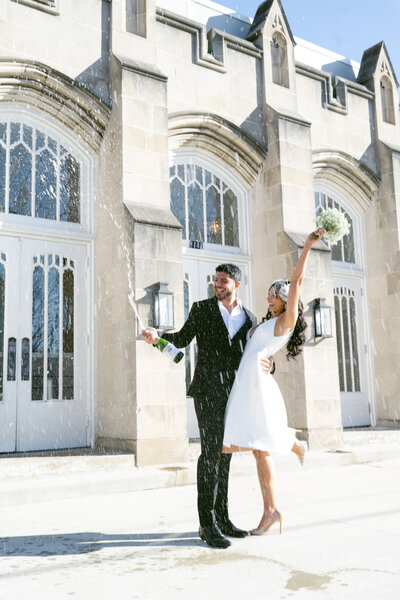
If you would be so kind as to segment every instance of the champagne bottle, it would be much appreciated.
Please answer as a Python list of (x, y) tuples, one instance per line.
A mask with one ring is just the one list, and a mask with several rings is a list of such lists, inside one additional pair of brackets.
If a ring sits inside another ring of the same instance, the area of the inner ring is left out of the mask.
[(182, 359), (184, 355), (182, 351), (177, 348), (171, 343), (161, 337), (152, 345), (157, 348), (161, 352), (176, 363), (178, 363)]

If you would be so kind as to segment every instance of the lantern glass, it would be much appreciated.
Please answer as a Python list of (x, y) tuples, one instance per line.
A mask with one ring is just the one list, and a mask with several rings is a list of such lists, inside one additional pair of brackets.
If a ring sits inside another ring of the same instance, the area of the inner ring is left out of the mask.
[(324, 299), (317, 298), (314, 302), (314, 317), (315, 333), (315, 337), (326, 337), (324, 338), (332, 337), (332, 329), (331, 312), (330, 307), (324, 304)]
[(174, 329), (174, 306), (173, 293), (167, 290), (167, 284), (159, 282), (154, 293), (154, 328), (170, 329)]

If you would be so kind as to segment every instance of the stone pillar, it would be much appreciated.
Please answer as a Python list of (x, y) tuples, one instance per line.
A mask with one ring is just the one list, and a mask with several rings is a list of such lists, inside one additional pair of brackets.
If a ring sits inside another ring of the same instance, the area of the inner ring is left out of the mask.
[[(267, 105), (266, 116), (268, 139), (268, 156), (254, 193), (252, 212), (255, 302), (256, 317), (260, 318), (266, 313), (266, 297), (269, 284), (276, 279), (290, 277), (307, 235), (315, 226), (314, 198), (310, 125), (299, 116), (282, 114)], [(330, 252), (323, 243), (319, 243), (311, 253), (302, 292), (302, 299), (305, 306), (305, 317), (309, 326), (306, 332), (307, 341), (303, 349), (303, 354), (294, 361), (287, 362), (284, 350), (277, 357), (277, 379), (287, 406), (290, 426), (302, 430), (302, 437), (308, 440), (310, 447), (328, 447), (340, 445), (342, 440), (340, 397), (335, 339), (324, 339), (316, 343), (314, 339), (312, 301), (316, 297), (326, 298), (327, 304), (333, 307), (333, 300)]]
[(128, 297), (134, 299), (144, 326), (152, 325), (152, 295), (148, 289), (158, 281), (167, 281), (175, 296), (176, 326), (182, 324), (183, 304), (183, 288), (180, 225), (169, 209), (168, 127), (167, 108), (167, 79), (152, 67), (123, 58), (113, 58), (114, 93), (113, 117), (104, 158), (105, 180), (102, 187), (98, 227), (98, 244), (105, 266), (99, 274), (99, 371), (98, 386), (99, 408), (99, 445), (135, 451), (137, 465), (186, 461), (188, 444), (186, 432), (186, 398), (184, 382), (183, 364), (175, 365), (141, 340), (139, 326)]
[(398, 334), (400, 321), (400, 163), (400, 153), (380, 142), (378, 146), (380, 156), (381, 172), (381, 183), (374, 203), (366, 218), (367, 258), (368, 270), (367, 281), (371, 309), (370, 313), (373, 344), (373, 354), (375, 378), (376, 406), (376, 423), (381, 426), (398, 427), (400, 418), (399, 400), (400, 380), (398, 365), (398, 358), (400, 351), (400, 339)]

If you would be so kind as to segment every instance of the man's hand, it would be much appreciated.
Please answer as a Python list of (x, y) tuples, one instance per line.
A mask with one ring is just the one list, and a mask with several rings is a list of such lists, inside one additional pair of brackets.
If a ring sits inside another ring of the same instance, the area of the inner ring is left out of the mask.
[(141, 332), (142, 338), (147, 343), (152, 345), (158, 341), (159, 337), (156, 329), (151, 327), (150, 327)]
[(264, 359), (260, 359), (261, 367), (262, 371), (266, 374), (269, 374), (270, 372), (273, 368), (274, 364), (274, 360), (272, 356), (269, 357)]

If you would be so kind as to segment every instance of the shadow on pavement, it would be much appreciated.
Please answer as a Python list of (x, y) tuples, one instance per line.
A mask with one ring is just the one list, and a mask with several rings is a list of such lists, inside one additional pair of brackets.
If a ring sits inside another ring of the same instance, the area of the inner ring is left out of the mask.
[(106, 534), (95, 532), (67, 533), (51, 535), (21, 536), (0, 538), (0, 557), (13, 556), (50, 556), (63, 555), (84, 554), (98, 551), (104, 548), (136, 547), (191, 546), (203, 545), (196, 530), (196, 532), (127, 534)]

